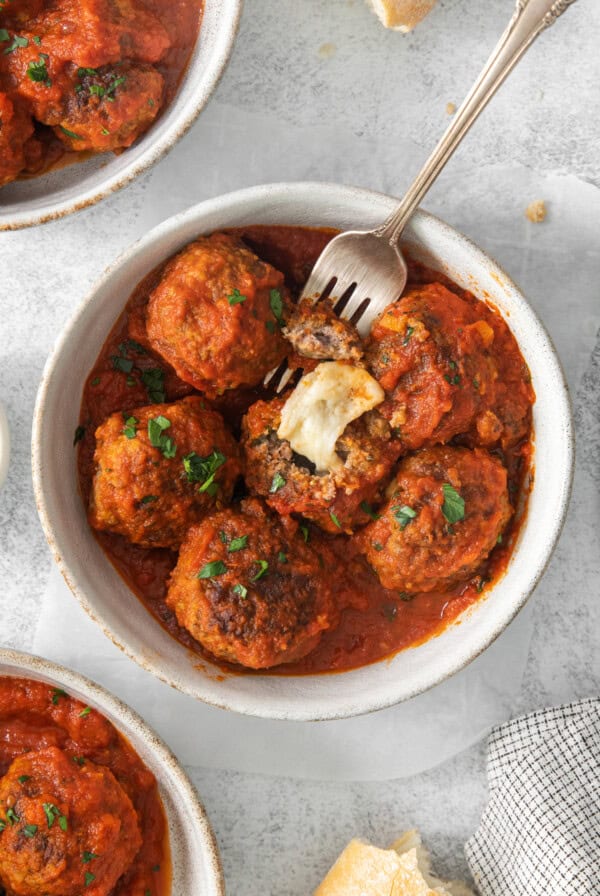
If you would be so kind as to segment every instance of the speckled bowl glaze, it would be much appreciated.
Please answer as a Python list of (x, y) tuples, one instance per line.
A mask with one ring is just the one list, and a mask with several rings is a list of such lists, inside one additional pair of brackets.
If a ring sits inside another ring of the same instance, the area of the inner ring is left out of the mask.
[(156, 776), (168, 823), (172, 868), (172, 880), (171, 893), (175, 896), (225, 896), (224, 882), (216, 842), (204, 809), (193, 786), (175, 757), (164, 743), (145, 723), (142, 718), (105, 689), (75, 672), (39, 657), (7, 649), (0, 648), (0, 677), (23, 677), (42, 681), (58, 687), (101, 712), (129, 741), (145, 764)]
[(33, 429), (33, 475), (37, 504), (47, 539), (68, 584), (87, 612), (128, 655), (170, 685), (214, 705), (253, 715), (279, 719), (314, 720), (347, 717), (386, 707), (413, 696), (437, 684), (473, 660), (502, 632), (531, 594), (544, 571), (560, 533), (568, 506), (574, 457), (570, 404), (563, 374), (548, 335), (517, 287), (489, 257), (447, 224), (420, 210), (404, 235), (411, 253), (452, 278), (456, 283), (492, 301), (510, 324), (530, 369), (537, 398), (534, 410), (535, 444), (535, 479), (527, 514), (506, 573), (460, 620), (426, 643), (369, 666), (340, 674), (297, 677), (224, 674), (175, 641), (133, 596), (101, 550), (89, 528), (77, 484), (75, 453), (70, 442), (78, 420), (82, 387), (99, 350), (132, 291), (145, 274), (200, 234), (226, 227), (253, 223), (324, 226), (347, 228), (372, 227), (384, 220), (395, 204), (392, 198), (361, 189), (316, 183), (258, 186), (208, 201), (166, 221), (121, 256), (107, 272), (67, 326), (47, 364), (38, 395)]
[(215, 89), (231, 54), (244, 0), (204, 0), (204, 14), (199, 37), (176, 96), (147, 132), (122, 154), (105, 153), (58, 169), (40, 177), (17, 181), (0, 189), (0, 230), (13, 230), (43, 223), (80, 210), (96, 203), (123, 187), (166, 154), (186, 132), (207, 103)]

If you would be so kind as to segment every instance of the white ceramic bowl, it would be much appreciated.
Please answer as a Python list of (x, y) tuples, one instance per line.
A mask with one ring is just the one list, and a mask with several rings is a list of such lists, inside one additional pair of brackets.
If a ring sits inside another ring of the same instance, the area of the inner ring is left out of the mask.
[(392, 659), (341, 674), (298, 677), (221, 674), (221, 670), (201, 662), (166, 633), (130, 592), (104, 555), (89, 528), (77, 485), (75, 453), (70, 444), (78, 419), (82, 387), (92, 365), (115, 320), (137, 283), (152, 269), (199, 235), (223, 227), (253, 223), (334, 226), (341, 228), (372, 227), (385, 219), (395, 200), (366, 190), (319, 183), (258, 186), (205, 202), (161, 224), (119, 258), (107, 272), (67, 326), (47, 364), (38, 395), (33, 429), (33, 471), (35, 492), (42, 525), (64, 577), (85, 609), (129, 656), (172, 686), (214, 705), (254, 715), (280, 719), (313, 720), (346, 717), (382, 708), (413, 696), (438, 683), (474, 659), (502, 632), (526, 601), (544, 571), (560, 533), (568, 505), (573, 466), (573, 438), (568, 393), (557, 357), (545, 330), (516, 286), (498, 266), (471, 242), (444, 223), (424, 212), (416, 213), (405, 235), (410, 251), (476, 294), (488, 295), (508, 321), (532, 373), (537, 399), (534, 409), (535, 445), (535, 481), (526, 519), (505, 575), (455, 624), (421, 646), (402, 651)]
[(193, 786), (175, 757), (164, 743), (135, 712), (103, 688), (75, 672), (39, 657), (7, 649), (0, 648), (0, 677), (24, 677), (42, 681), (58, 687), (101, 712), (129, 741), (145, 764), (155, 775), (167, 818), (172, 862), (172, 880), (171, 893), (175, 896), (225, 896), (224, 882), (216, 842), (204, 809)]
[(0, 230), (12, 230), (46, 222), (90, 206), (124, 186), (157, 161), (182, 137), (207, 103), (215, 88), (231, 54), (244, 0), (204, 0), (204, 15), (198, 40), (176, 96), (154, 124), (135, 144), (120, 155), (109, 153), (94, 156), (86, 161), (75, 163), (39, 177), (13, 182), (0, 190)]

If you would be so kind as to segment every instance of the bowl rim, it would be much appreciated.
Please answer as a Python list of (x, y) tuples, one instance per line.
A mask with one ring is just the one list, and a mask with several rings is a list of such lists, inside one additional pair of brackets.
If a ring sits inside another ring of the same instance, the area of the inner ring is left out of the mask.
[[(47, 202), (42, 210), (16, 212), (11, 219), (4, 221), (0, 218), (0, 232), (14, 231), (51, 222), (81, 211), (98, 203), (125, 187), (169, 153), (190, 128), (211, 99), (228, 64), (238, 32), (245, 0), (228, 0), (232, 10), (231, 18), (224, 22), (219, 42), (211, 58), (210, 64), (202, 69), (202, 89), (198, 90), (198, 97), (184, 109), (184, 114), (175, 118), (164, 135), (155, 141), (150, 140), (148, 146), (137, 160), (127, 165), (123, 171), (117, 172), (106, 178), (102, 185), (81, 190), (77, 197)], [(171, 102), (163, 111), (167, 113), (176, 100), (181, 88), (181, 82)], [(192, 63), (191, 57), (184, 72), (182, 82), (189, 74)], [(203, 0), (203, 11), (205, 12), (207, 0)], [(112, 153), (96, 154), (109, 157)], [(197, 37), (194, 47), (199, 46)]]
[[(394, 695), (358, 699), (355, 703), (343, 710), (323, 707), (316, 716), (313, 710), (285, 707), (285, 701), (275, 701), (275, 705), (241, 696), (218, 699), (204, 693), (201, 686), (193, 688), (174, 681), (162, 668), (160, 662), (138, 656), (125, 638), (110, 629), (101, 612), (78, 583), (65, 560), (46, 507), (42, 471), (42, 435), (45, 399), (54, 370), (63, 350), (98, 293), (110, 282), (117, 272), (151, 247), (160, 254), (162, 244), (197, 219), (238, 207), (249, 201), (277, 206), (277, 200), (308, 204), (310, 191), (316, 191), (335, 207), (342, 195), (348, 209), (353, 200), (397, 201), (387, 194), (359, 187), (327, 182), (302, 181), (265, 184), (245, 188), (205, 200), (163, 221), (121, 253), (94, 284), (63, 329), (45, 365), (35, 404), (32, 434), (32, 471), (35, 501), (44, 533), (64, 580), (85, 611), (129, 658), (167, 684), (215, 707), (257, 717), (298, 721), (322, 721), (346, 718), (384, 709), (414, 697), (447, 679), (468, 665), (485, 651), (508, 626), (527, 602), (547, 569), (566, 520), (574, 476), (575, 444), (571, 400), (563, 369), (551, 337), (520, 289), (495, 260), (467, 237), (435, 215), (420, 209), (413, 216), (413, 221), (432, 225), (461, 242), (479, 265), (489, 264), (502, 279), (504, 286), (514, 293), (537, 325), (540, 335), (547, 345), (564, 401), (564, 420), (565, 477), (561, 485), (560, 509), (554, 517), (543, 556), (528, 584), (504, 611), (501, 622), (490, 626), (484, 637), (448, 661), (440, 662), (441, 668), (409, 686), (400, 681)], [(391, 658), (384, 658), (377, 663), (335, 674), (345, 675), (386, 662)], [(493, 586), (486, 594), (488, 601), (494, 590)], [(458, 618), (464, 618), (472, 608), (468, 608)], [(303, 677), (292, 677), (290, 681), (301, 681)]]
[[(168, 769), (176, 779), (178, 788), (178, 797), (185, 801), (186, 810), (192, 814), (194, 827), (199, 833), (206, 872), (212, 882), (212, 896), (225, 896), (225, 881), (217, 841), (206, 812), (195, 787), (177, 758), (165, 742), (134, 709), (103, 686), (74, 670), (38, 655), (0, 646), (0, 678), (16, 677), (5, 669), (9, 666), (21, 670), (24, 678), (30, 675), (52, 679), (68, 690), (74, 689), (89, 697), (92, 704), (96, 704), (101, 712), (107, 711), (119, 720), (117, 724), (108, 719), (129, 742), (132, 735), (141, 740), (156, 759), (161, 768)], [(168, 810), (165, 805), (165, 812), (168, 820)]]

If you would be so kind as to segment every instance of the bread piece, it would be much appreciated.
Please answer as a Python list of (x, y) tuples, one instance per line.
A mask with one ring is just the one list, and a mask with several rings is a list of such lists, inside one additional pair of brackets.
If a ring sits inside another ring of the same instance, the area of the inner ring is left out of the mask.
[(429, 13), (435, 4), (437, 0), (367, 0), (386, 28), (405, 32), (409, 32)]
[(456, 882), (445, 884), (431, 874), (429, 855), (423, 846), (418, 831), (407, 831), (390, 849), (381, 849), (359, 840), (353, 840), (342, 853), (320, 886), (313, 896), (474, 896), (464, 884)]

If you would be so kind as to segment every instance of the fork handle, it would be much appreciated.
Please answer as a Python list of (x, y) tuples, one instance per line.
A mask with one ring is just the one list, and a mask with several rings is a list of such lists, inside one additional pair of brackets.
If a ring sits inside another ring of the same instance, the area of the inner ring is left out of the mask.
[(387, 239), (392, 245), (396, 245), (408, 221), (470, 128), (489, 101), (538, 35), (553, 23), (576, 0), (516, 0), (516, 6), (512, 19), (477, 80), (436, 147), (412, 184), (397, 209), (375, 233)]

